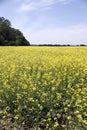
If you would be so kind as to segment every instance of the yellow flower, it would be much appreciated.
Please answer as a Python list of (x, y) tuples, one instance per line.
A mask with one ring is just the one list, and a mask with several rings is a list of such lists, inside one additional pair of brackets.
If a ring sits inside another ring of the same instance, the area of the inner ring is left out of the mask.
[(82, 122), (87, 125), (87, 120), (83, 120)]
[(18, 120), (20, 116), (18, 115), (17, 115), (13, 118), (16, 120)]
[(56, 121), (54, 124), (54, 128), (58, 127), (59, 125), (60, 124)]
[(24, 89), (27, 89), (27, 85), (25, 83), (23, 86)]
[(82, 116), (79, 114), (78, 113), (77, 118), (81, 121), (82, 120)]
[(57, 120), (56, 116), (55, 118), (54, 116), (54, 120)]
[(48, 111), (47, 116), (50, 116), (52, 114), (49, 112)]
[(16, 95), (18, 100), (21, 99), (21, 94), (17, 93)]
[(31, 88), (33, 89), (34, 92), (36, 89), (36, 87)]
[(68, 116), (67, 119), (70, 120), (73, 118), (70, 116)]
[(51, 121), (51, 118), (46, 119), (49, 121)]
[(56, 91), (54, 90), (57, 88), (53, 87), (51, 89), (52, 91)]
[(66, 125), (60, 125), (64, 128), (66, 128)]

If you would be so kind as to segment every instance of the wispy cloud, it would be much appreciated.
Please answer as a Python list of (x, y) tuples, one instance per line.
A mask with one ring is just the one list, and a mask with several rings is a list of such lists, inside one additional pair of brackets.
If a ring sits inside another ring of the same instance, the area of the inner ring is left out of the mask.
[[(66, 3), (72, 1), (70, 0), (32, 0), (34, 1), (30, 0), (25, 0), (27, 1), (21, 1), (21, 5), (19, 9), (19, 11), (30, 11), (37, 10), (43, 8), (49, 7), (57, 3)], [(19, 1), (21, 0), (16, 0)]]

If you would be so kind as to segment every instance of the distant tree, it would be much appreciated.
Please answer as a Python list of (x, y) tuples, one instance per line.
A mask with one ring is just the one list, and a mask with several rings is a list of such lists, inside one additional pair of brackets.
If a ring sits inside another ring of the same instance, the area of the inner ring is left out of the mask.
[(80, 44), (80, 46), (85, 46), (85, 44)]
[(29, 46), (30, 44), (25, 38), (21, 32), (20, 30), (12, 28), (11, 25), (10, 21), (9, 20), (4, 18), (5, 17), (0, 17), (0, 45), (3, 46)]

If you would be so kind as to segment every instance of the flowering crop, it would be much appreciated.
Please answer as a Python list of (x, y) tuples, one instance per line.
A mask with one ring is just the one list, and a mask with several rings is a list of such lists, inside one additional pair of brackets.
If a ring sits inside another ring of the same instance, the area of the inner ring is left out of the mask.
[(35, 130), (42, 130), (40, 129), (49, 130), (83, 130), (87, 129), (87, 47), (0, 47), (0, 129), (4, 128), (5, 129), (14, 129), (21, 130), (24, 128), (28, 129), (31, 128)]

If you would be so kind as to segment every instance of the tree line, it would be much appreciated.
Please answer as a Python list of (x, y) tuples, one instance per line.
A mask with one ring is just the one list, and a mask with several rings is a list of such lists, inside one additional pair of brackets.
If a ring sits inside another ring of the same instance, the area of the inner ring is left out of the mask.
[(5, 17), (0, 17), (0, 46), (29, 46), (30, 45), (29, 41), (27, 41), (25, 37), (23, 35), (21, 31), (17, 29), (11, 27), (11, 22), (7, 19), (3, 18)]
[(63, 46), (61, 47), (66, 46), (87, 46), (86, 44), (76, 44), (78, 45), (72, 44), (62, 44), (64, 45), (60, 44), (34, 44), (30, 46), (61, 46), (59, 47)]

